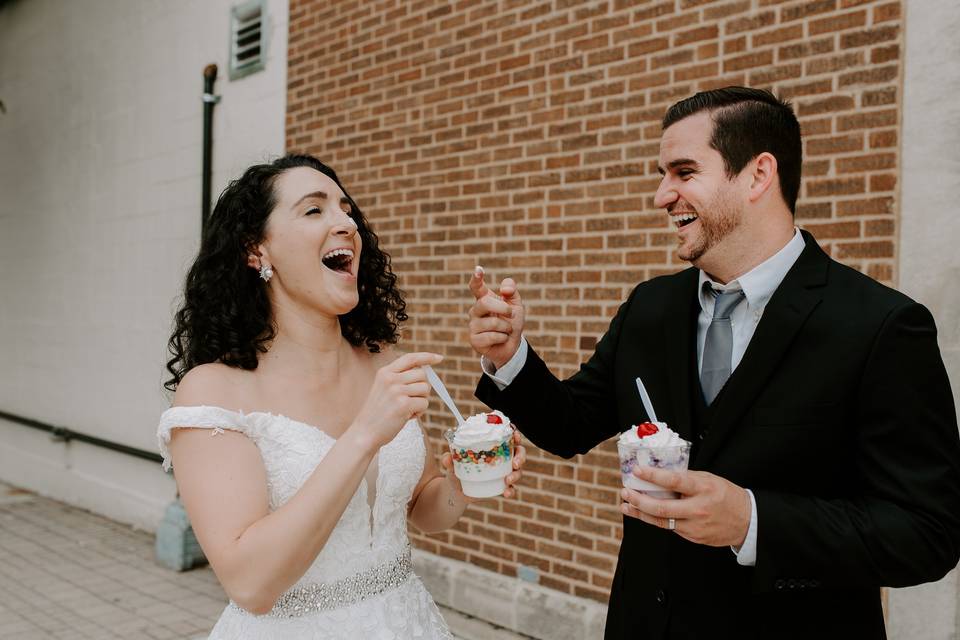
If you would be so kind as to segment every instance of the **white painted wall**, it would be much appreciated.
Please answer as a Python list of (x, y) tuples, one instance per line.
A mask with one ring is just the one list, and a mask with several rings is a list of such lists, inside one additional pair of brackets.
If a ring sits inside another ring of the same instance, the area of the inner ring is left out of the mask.
[[(960, 4), (955, 0), (908, 0), (905, 4), (905, 72), (903, 98), (901, 201), (901, 236), (899, 246), (900, 289), (929, 308), (937, 320), (940, 347), (953, 387), (955, 402), (960, 405), (960, 212), (956, 198), (960, 190), (960, 38)], [(939, 582), (906, 589), (891, 590), (889, 601), (889, 631), (891, 640), (956, 640), (960, 635), (960, 587), (955, 570)]]
[[(215, 90), (223, 99), (215, 111), (213, 197), (248, 165), (281, 154), (284, 150), (288, 0), (268, 0), (267, 69), (233, 82), (228, 80), (229, 11), (238, 0), (82, 0), (8, 0), (0, 4), (0, 97), (7, 109), (0, 122), (0, 409), (143, 449), (156, 450), (155, 425), (168, 402), (161, 388), (172, 314), (184, 274), (198, 247), (200, 219), (203, 67), (216, 62), (220, 71)], [(175, 490), (172, 480), (151, 463), (82, 444), (52, 443), (45, 434), (0, 421), (0, 479), (153, 530)]]

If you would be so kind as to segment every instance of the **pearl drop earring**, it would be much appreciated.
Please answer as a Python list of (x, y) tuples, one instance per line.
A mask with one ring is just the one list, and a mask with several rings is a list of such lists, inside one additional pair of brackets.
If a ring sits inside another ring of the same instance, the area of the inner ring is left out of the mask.
[(269, 282), (273, 275), (273, 271), (271, 267), (265, 264), (261, 264), (259, 271), (259, 275), (261, 279), (265, 282)]

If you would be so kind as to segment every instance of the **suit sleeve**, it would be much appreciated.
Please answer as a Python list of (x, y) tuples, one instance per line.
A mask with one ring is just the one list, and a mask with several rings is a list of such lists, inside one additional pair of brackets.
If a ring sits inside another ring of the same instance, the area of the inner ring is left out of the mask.
[(619, 432), (617, 418), (614, 378), (614, 368), (620, 335), (639, 286), (621, 306), (589, 360), (569, 379), (560, 382), (549, 370), (537, 353), (530, 346), (526, 362), (516, 378), (501, 392), (487, 375), (482, 376), (475, 393), (476, 397), (489, 406), (504, 412), (528, 439), (538, 447), (566, 459), (589, 451), (595, 446)]
[[(829, 587), (882, 586), (901, 587), (940, 579), (957, 564), (960, 553), (960, 441), (951, 389), (936, 341), (936, 329), (931, 314), (922, 306), (911, 302), (892, 311), (882, 325), (868, 357), (854, 407), (856, 418), (855, 454), (850, 461), (857, 484), (843, 498), (829, 499), (755, 489), (758, 508), (758, 549), (754, 588), (761, 591), (773, 588), (784, 576), (815, 577), (815, 585)], [(815, 460), (809, 472), (816, 473)]]

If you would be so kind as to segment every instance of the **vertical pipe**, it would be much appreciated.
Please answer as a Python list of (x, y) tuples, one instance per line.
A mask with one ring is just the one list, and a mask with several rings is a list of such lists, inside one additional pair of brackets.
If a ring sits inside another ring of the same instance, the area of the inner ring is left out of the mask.
[(203, 121), (202, 194), (202, 206), (201, 231), (205, 230), (210, 213), (211, 203), (212, 157), (212, 130), (213, 110), (215, 105), (219, 100), (219, 96), (215, 96), (213, 92), (217, 73), (217, 65), (209, 64), (204, 68)]

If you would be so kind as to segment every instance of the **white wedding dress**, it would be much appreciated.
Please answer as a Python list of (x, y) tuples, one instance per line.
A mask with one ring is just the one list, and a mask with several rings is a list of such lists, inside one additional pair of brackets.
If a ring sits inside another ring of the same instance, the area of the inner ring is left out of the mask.
[[(363, 480), (319, 555), (300, 580), (283, 595), (270, 613), (256, 617), (230, 602), (211, 632), (210, 640), (362, 640), (448, 640), (452, 637), (436, 606), (420, 580), (412, 571), (407, 526), (407, 504), (423, 470), (425, 451), (421, 428), (411, 419), (391, 442), (381, 448), (377, 457), (372, 505), (368, 500), (368, 479)], [(212, 437), (228, 429), (243, 433), (258, 446), (266, 469), (270, 510), (275, 510), (295, 494), (336, 441), (317, 427), (265, 412), (239, 413), (216, 407), (173, 407), (163, 413), (157, 432), (165, 470), (170, 468), (168, 447), (171, 429), (178, 427), (210, 428)]]

